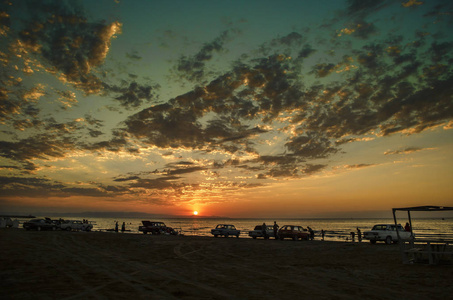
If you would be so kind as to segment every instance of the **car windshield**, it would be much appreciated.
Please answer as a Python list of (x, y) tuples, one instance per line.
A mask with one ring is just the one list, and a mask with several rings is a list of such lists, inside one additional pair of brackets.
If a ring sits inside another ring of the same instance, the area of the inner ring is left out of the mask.
[(386, 225), (376, 225), (371, 229), (374, 230), (386, 230)]
[(255, 226), (254, 230), (261, 230), (262, 228), (262, 226), (260, 225), (256, 226)]

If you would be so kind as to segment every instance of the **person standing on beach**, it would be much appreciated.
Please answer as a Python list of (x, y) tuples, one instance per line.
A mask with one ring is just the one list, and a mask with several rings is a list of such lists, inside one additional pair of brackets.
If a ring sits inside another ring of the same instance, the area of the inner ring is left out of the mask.
[(309, 233), (310, 240), (314, 240), (314, 232), (311, 227), (307, 226)]
[(275, 220), (274, 223), (273, 229), (274, 233), (274, 237), (277, 241), (278, 237), (278, 231), (279, 227), (277, 223), (276, 222)]
[(361, 242), (362, 240), (361, 230), (357, 227), (357, 234), (358, 242)]
[(264, 222), (262, 226), (262, 235), (264, 239), (267, 239), (267, 226)]
[(125, 222), (122, 223), (122, 228), (121, 229), (122, 233), (124, 233), (126, 229), (125, 228)]
[(115, 226), (115, 232), (118, 232), (118, 221), (116, 221)]
[(325, 233), (325, 232), (322, 228), (321, 233), (322, 241), (324, 241)]

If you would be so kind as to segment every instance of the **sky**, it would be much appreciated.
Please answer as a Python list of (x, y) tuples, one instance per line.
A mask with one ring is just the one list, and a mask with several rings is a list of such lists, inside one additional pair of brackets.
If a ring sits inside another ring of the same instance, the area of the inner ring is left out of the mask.
[(314, 1), (131, 1), (118, 0), (78, 1), (0, 1), (0, 212), (24, 213), (110, 211), (190, 216), (197, 210), (201, 216), (256, 217), (370, 217), (392, 212), (390, 208), (425, 205), (453, 206), (453, 1), (382, 0)]

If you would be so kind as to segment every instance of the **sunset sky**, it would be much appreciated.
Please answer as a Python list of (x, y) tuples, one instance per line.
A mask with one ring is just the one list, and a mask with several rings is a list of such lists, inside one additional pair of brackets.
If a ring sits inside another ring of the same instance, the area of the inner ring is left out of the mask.
[(109, 211), (180, 215), (191, 215), (196, 209), (200, 216), (255, 217), (295, 217), (376, 216), (395, 207), (426, 205), (453, 205), (453, 2), (429, 0), (271, 1), (91, 1), (0, 1), (0, 211), (17, 213)]

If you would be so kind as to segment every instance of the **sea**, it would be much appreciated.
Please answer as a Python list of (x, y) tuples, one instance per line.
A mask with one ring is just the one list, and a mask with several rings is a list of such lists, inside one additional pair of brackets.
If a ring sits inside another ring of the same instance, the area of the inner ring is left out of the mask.
[[(143, 218), (114, 218), (100, 217), (88, 219), (93, 225), (93, 231), (102, 231), (116, 234), (113, 230), (117, 221), (121, 232), (121, 226), (124, 221), (127, 230), (123, 234), (142, 234), (138, 229), (142, 224), (142, 220), (157, 221), (163, 222), (168, 226), (174, 228), (182, 234), (188, 236), (212, 236), (210, 232), (217, 224), (233, 224), (237, 229), (241, 230), (240, 238), (250, 238), (247, 233), (255, 228), (256, 225), (261, 225), (265, 223), (272, 226), (275, 220), (279, 226), (288, 225), (298, 225), (305, 228), (310, 227), (315, 231), (315, 240), (321, 240), (321, 230), (325, 230), (325, 240), (332, 241), (351, 241), (351, 232), (354, 232), (357, 240), (357, 228), (363, 232), (369, 230), (376, 224), (394, 224), (393, 218), (334, 218), (318, 219), (296, 218), (269, 219), (257, 218), (210, 218), (194, 216), (195, 217), (178, 217), (149, 219)], [(412, 225), (413, 231), (417, 238), (453, 239), (453, 217), (438, 218), (412, 218)], [(408, 220), (405, 218), (397, 219), (399, 224), (405, 225)], [(75, 217), (65, 216), (64, 219), (76, 219), (81, 220), (81, 216)], [(59, 219), (59, 216), (49, 216), (53, 219)], [(21, 224), (27, 219), (19, 219)], [(19, 227), (23, 227), (20, 223)]]

